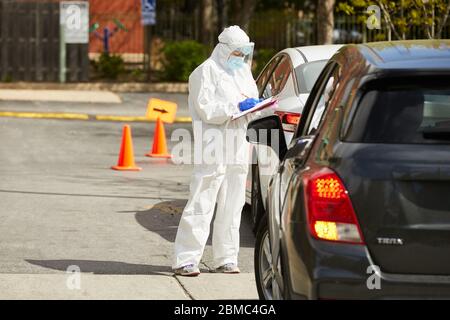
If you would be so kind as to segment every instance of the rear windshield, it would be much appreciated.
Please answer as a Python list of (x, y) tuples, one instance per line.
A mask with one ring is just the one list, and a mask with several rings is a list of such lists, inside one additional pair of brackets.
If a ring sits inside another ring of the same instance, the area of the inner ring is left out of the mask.
[(315, 82), (328, 61), (329, 60), (320, 60), (306, 63), (299, 66), (295, 69), (297, 80), (298, 78), (298, 88), (300, 93), (310, 93)]
[(379, 88), (373, 86), (365, 92), (359, 104), (349, 132), (347, 141), (370, 143), (426, 144), (450, 144), (450, 82), (448, 78), (436, 79), (422, 79), (415, 81), (411, 81), (407, 84), (400, 84), (404, 79), (395, 84), (391, 82), (391, 86), (385, 85)]

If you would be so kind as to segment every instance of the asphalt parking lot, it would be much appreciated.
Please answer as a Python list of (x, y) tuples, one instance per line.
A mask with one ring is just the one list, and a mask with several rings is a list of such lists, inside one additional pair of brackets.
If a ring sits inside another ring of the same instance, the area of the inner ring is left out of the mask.
[[(0, 157), (2, 161), (0, 168), (1, 225), (0, 230), (0, 290), (2, 298), (40, 298), (126, 298), (177, 299), (228, 298), (251, 299), (257, 298), (253, 277), (253, 250), (254, 240), (248, 216), (244, 214), (241, 229), (241, 249), (239, 262), (242, 274), (237, 276), (208, 274), (211, 258), (211, 247), (209, 241), (201, 266), (205, 273), (195, 279), (176, 279), (171, 272), (172, 247), (182, 210), (188, 198), (191, 166), (175, 164), (170, 160), (153, 159), (144, 156), (151, 147), (155, 125), (151, 123), (131, 123), (137, 165), (144, 169), (139, 172), (117, 172), (109, 168), (117, 162), (123, 123), (117, 122), (51, 120), (0, 118)], [(69, 266), (78, 266), (85, 284), (78, 293), (63, 287), (67, 277), (66, 272)], [(166, 125), (166, 133), (169, 140), (173, 129), (180, 128), (190, 129), (190, 123)], [(223, 289), (224, 282), (232, 289)]]

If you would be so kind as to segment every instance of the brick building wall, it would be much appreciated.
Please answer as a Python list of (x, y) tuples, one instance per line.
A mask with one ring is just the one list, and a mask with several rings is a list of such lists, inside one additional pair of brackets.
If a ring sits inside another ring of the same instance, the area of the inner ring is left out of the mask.
[[(128, 33), (120, 29), (111, 39), (110, 44), (110, 52), (115, 53), (142, 54), (144, 50), (143, 39), (143, 28), (141, 24), (141, 0), (90, 0), (90, 24), (98, 23), (100, 27), (96, 30), (103, 36), (103, 28), (108, 27), (112, 30), (115, 26), (113, 20), (117, 19), (128, 29)], [(103, 50), (103, 42), (92, 34), (90, 36), (89, 53), (101, 53)]]

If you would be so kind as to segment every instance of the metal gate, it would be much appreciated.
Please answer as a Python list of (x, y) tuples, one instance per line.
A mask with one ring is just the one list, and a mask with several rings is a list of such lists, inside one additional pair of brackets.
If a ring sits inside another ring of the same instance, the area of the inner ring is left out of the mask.
[[(51, 0), (1, 0), (0, 5), (0, 81), (37, 81), (54, 82), (59, 80), (59, 36), (60, 32), (59, 21), (59, 3)], [(72, 44), (67, 46), (66, 52), (67, 80), (71, 82), (88, 81), (89, 73), (88, 45)]]

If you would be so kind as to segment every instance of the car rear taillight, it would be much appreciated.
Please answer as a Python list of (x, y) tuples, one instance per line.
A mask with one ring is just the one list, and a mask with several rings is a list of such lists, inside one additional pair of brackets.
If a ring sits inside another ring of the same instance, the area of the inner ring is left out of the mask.
[(291, 124), (297, 125), (300, 119), (300, 115), (298, 114), (286, 114), (285, 117), (286, 123)]
[(363, 239), (357, 219), (347, 190), (338, 175), (329, 168), (322, 168), (304, 177), (306, 206), (309, 228), (312, 235), (315, 239), (360, 244), (364, 244)]
[(295, 132), (297, 126), (299, 122), (301, 115), (298, 113), (294, 113), (278, 111), (274, 114), (278, 115), (282, 123), (283, 130), (286, 131), (291, 132)]

